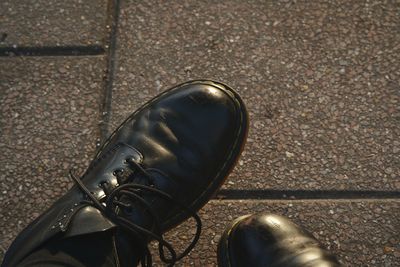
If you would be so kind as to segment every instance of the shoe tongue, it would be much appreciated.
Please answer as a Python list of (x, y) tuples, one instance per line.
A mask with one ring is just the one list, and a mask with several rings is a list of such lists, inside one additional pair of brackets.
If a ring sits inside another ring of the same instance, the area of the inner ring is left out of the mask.
[(138, 164), (142, 163), (143, 158), (139, 151), (132, 147), (126, 144), (122, 143), (118, 143), (108, 151), (102, 154), (90, 165), (88, 169), (83, 176), (82, 180), (86, 187), (99, 199), (100, 199), (106, 195), (99, 185), (106, 182), (109, 188), (111, 189), (118, 186), (118, 182), (114, 172), (121, 169), (126, 169), (126, 164), (125, 160), (130, 157), (134, 159)]
[[(91, 165), (86, 173), (82, 178), (82, 180), (90, 191), (99, 199), (105, 198), (105, 192), (97, 185), (106, 180), (111, 189), (118, 186), (118, 182), (116, 176), (112, 173), (119, 169), (125, 169), (124, 179), (126, 179), (123, 184), (137, 184), (158, 190), (168, 195), (176, 195), (177, 183), (161, 171), (154, 168), (145, 168), (147, 175), (132, 167), (130, 172), (125, 159), (132, 156), (136, 163), (142, 164), (143, 160), (143, 156), (134, 147), (121, 143), (116, 145), (111, 149), (103, 154)], [(149, 213), (148, 208), (142, 203), (123, 194), (118, 200), (127, 204), (131, 204), (131, 208), (127, 209), (123, 208), (119, 211), (119, 215), (128, 219), (133, 223), (151, 231), (155, 230), (155, 218)], [(137, 193), (148, 205), (159, 218), (166, 218), (166, 214), (170, 213), (175, 207), (173, 203), (164, 198), (158, 193), (149, 191), (144, 189)], [(144, 240), (148, 238), (139, 233), (139, 237)], [(163, 220), (158, 223), (163, 224)]]
[(111, 167), (120, 166), (124, 166), (126, 158), (132, 158), (138, 163), (142, 163), (143, 157), (139, 151), (133, 147), (128, 145), (124, 143), (118, 143), (107, 151), (99, 155), (95, 161), (90, 165), (86, 173), (92, 173), (110, 168)]
[(177, 187), (177, 184), (175, 180), (169, 177), (161, 171), (157, 169), (146, 169), (146, 171), (149, 176), (140, 173), (136, 173), (133, 180), (131, 181), (134, 183), (140, 184), (147, 185), (153, 184), (155, 189), (157, 189), (161, 191), (170, 195), (174, 195), (175, 192)]
[[(147, 186), (150, 190), (142, 189), (136, 193), (148, 204), (149, 209), (146, 205), (128, 196), (122, 196), (120, 200), (125, 203), (129, 203), (131, 207), (127, 209), (122, 209), (120, 215), (128, 219), (133, 223), (146, 229), (154, 232), (156, 224), (156, 218), (153, 217), (149, 211), (150, 207), (155, 215), (159, 218), (166, 218), (166, 215), (176, 207), (173, 202), (165, 198), (159, 193), (150, 191), (153, 189), (160, 191), (167, 195), (175, 195), (177, 186), (173, 179), (171, 179), (159, 170), (155, 169), (147, 169), (146, 172), (152, 177), (150, 178), (146, 175), (140, 173), (136, 173), (131, 183)], [(139, 237), (143, 240), (149, 238), (144, 235), (139, 233)], [(159, 221), (160, 227), (165, 222)]]

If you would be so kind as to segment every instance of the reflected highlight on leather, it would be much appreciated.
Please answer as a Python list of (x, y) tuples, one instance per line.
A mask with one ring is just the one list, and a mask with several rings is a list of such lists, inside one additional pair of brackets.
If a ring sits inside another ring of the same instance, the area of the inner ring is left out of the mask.
[(220, 267), (243, 267), (248, 266), (261, 267), (336, 267), (340, 265), (336, 258), (328, 251), (309, 233), (293, 223), (284, 217), (271, 214), (258, 214), (244, 216), (237, 219), (228, 227), (221, 238), (218, 248), (218, 261)]

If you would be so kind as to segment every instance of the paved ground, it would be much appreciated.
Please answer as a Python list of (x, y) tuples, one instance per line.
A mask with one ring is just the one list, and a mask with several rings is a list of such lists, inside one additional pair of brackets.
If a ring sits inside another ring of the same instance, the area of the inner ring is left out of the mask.
[(106, 31), (107, 1), (101, 0), (73, 0), (69, 1), (45, 0), (34, 1), (26, 0), (19, 0), (18, 2), (11, 0), (3, 0), (0, 4), (0, 16), (1, 20), (0, 45), (1, 48), (18, 47), (39, 47), (101, 45), (105, 43), (106, 35)]
[[(7, 1), (0, 2), (0, 171), (0, 225), (1, 229), (0, 246), (2, 254), (18, 232), (48, 206), (72, 184), (66, 176), (69, 168), (82, 172), (92, 156), (98, 142), (132, 111), (159, 92), (187, 79), (208, 78), (223, 81), (240, 92), (250, 111), (251, 128), (247, 146), (237, 167), (220, 194), (201, 211), (204, 223), (203, 236), (195, 250), (179, 265), (214, 266), (216, 244), (224, 226), (234, 217), (253, 212), (268, 211), (286, 215), (308, 228), (348, 266), (398, 266), (400, 262), (400, 90), (400, 1), (245, 1), (235, 0), (213, 1), (125, 1), (119, 2), (100, 0), (59, 2), (39, 1), (33, 5), (28, 1)], [(189, 240), (192, 227), (188, 224), (170, 234), (171, 239), (179, 243)]]
[(4, 252), (9, 243), (24, 226), (52, 203), (54, 199), (67, 190), (72, 184), (67, 175), (68, 169), (72, 168), (78, 173), (82, 172), (91, 158), (99, 136), (99, 112), (101, 88), (103, 81), (104, 57), (80, 58), (73, 57), (67, 58), (43, 57), (8, 57), (0, 59), (0, 70), (1, 76), (0, 87), (1, 129), (0, 156), (1, 172), (0, 176), (1, 186), (0, 203), (1, 247)]

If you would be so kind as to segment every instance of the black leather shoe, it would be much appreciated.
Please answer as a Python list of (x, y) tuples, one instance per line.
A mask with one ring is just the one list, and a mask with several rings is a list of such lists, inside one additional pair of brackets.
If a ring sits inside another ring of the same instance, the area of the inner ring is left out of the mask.
[[(232, 169), (242, 150), (248, 129), (248, 122), (246, 109), (238, 94), (224, 84), (211, 81), (191, 81), (167, 90), (144, 105), (125, 120), (104, 144), (84, 175), (79, 179), (71, 175), (77, 184), (43, 214), (20, 233), (7, 252), (2, 266), (15, 266), (29, 254), (50, 239), (63, 238), (111, 230), (118, 234), (117, 245), (129, 253), (125, 245), (139, 241), (145, 246), (149, 240), (158, 240), (161, 245), (160, 253), (162, 260), (172, 265), (190, 250), (198, 239), (200, 228), (200, 220), (195, 214), (216, 192)], [(192, 243), (182, 255), (177, 255), (169, 244), (162, 238), (162, 234), (192, 216), (198, 223), (198, 231)], [(142, 261), (152, 262), (149, 253), (146, 249)], [(161, 251), (169, 250), (168, 257)]]
[(281, 216), (269, 214), (257, 214), (244, 216), (237, 219), (227, 228), (220, 240), (218, 247), (218, 261), (219, 267), (245, 267), (249, 266), (256, 267), (335, 267), (340, 265), (336, 259), (330, 252), (323, 248), (313, 236), (287, 219)]

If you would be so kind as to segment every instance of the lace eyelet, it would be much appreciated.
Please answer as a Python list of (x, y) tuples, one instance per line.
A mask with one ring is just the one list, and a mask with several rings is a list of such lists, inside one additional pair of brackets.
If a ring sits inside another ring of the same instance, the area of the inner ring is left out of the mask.
[(129, 157), (125, 158), (124, 162), (125, 164), (129, 164), (134, 161), (134, 158), (132, 157)]
[(124, 171), (124, 169), (116, 169), (118, 170), (114, 170), (112, 174), (115, 176), (117, 176), (123, 173)]
[(109, 182), (105, 180), (103, 181), (102, 181), (98, 184), (98, 188), (99, 187), (103, 189), (104, 185), (108, 185)]

